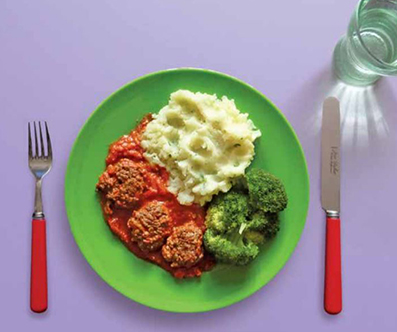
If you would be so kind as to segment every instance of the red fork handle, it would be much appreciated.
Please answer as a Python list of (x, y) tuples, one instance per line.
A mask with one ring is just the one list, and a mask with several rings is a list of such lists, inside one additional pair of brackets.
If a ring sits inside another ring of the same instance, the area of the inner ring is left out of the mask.
[(38, 313), (46, 311), (48, 305), (47, 290), (47, 273), (46, 250), (46, 221), (34, 219), (32, 222), (32, 237), (31, 260), (31, 281), (30, 306), (32, 311)]
[(325, 267), (325, 278), (324, 301), (324, 308), (327, 313), (335, 315), (342, 311), (342, 289), (341, 266), (341, 251), (340, 228), (340, 219), (333, 217), (327, 217), (326, 224), (326, 244)]

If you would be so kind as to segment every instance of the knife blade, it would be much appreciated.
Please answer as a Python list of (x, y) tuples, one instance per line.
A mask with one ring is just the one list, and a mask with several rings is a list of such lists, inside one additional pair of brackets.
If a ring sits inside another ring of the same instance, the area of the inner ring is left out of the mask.
[(340, 209), (340, 116), (339, 101), (333, 97), (329, 97), (324, 102), (323, 108), (322, 131), (322, 137), (321, 144), (322, 148), (321, 167), (321, 196), (322, 206), (325, 211), (339, 213)]
[(332, 314), (337, 314), (341, 312), (342, 308), (342, 288), (341, 265), (340, 217), (340, 135), (340, 112), (339, 101), (333, 97), (325, 99), (323, 106), (322, 132), (321, 145), (321, 199), (322, 207), (326, 213), (326, 243), (324, 293), (324, 308), (327, 313)]

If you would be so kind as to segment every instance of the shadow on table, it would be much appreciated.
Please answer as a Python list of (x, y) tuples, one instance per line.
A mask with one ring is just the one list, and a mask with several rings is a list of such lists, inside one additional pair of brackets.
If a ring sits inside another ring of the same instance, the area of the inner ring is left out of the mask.
[(304, 146), (307, 141), (320, 139), (322, 112), (322, 104), (325, 98), (332, 96), (336, 97), (340, 100), (341, 118), (341, 131), (342, 149), (346, 152), (357, 153), (376, 150), (380, 146), (388, 143), (389, 137), (393, 135), (397, 125), (397, 121), (395, 107), (397, 103), (387, 79), (381, 79), (377, 84), (366, 87), (357, 87), (346, 85), (335, 77), (331, 69), (322, 72), (312, 80), (307, 83), (295, 98), (291, 99), (292, 104), (290, 106), (294, 111), (300, 113), (307, 120), (301, 122), (302, 127), (296, 128)]

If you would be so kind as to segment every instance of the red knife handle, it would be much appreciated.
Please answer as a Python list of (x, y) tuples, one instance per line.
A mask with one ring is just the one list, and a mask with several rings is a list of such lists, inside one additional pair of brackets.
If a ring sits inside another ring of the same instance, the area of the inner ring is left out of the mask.
[(46, 249), (46, 222), (43, 218), (42, 220), (34, 219), (32, 222), (32, 237), (31, 260), (31, 281), (30, 306), (32, 311), (39, 313), (46, 311), (48, 305), (47, 290), (47, 272)]
[(325, 267), (325, 278), (324, 301), (324, 308), (327, 313), (335, 315), (341, 312), (342, 308), (342, 289), (341, 266), (341, 251), (340, 228), (340, 218), (332, 217), (327, 217), (326, 224), (326, 244)]

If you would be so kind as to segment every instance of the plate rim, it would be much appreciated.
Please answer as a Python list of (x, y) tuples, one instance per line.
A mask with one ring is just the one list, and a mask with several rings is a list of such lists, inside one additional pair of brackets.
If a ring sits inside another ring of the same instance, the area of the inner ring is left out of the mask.
[[(119, 293), (131, 300), (147, 307), (161, 311), (179, 313), (191, 313), (212, 311), (227, 307), (240, 302), (249, 297), (271, 282), (275, 277), (285, 266), (290, 259), (302, 237), (302, 234), (306, 226), (307, 219), (310, 203), (310, 179), (305, 154), (299, 139), (294, 129), (285, 116), (273, 102), (258, 90), (249, 84), (233, 76), (215, 70), (192, 67), (182, 67), (178, 68), (171, 68), (153, 72), (138, 77), (128, 82), (113, 92), (98, 104), (94, 111), (92, 111), (81, 127), (74, 141), (69, 153), (64, 179), (64, 204), (69, 226), (71, 230), (74, 240), (85, 260), (93, 271), (107, 284)], [(102, 107), (105, 104), (115, 96), (131, 86), (141, 81), (155, 76), (164, 74), (170, 72), (203, 72), (223, 77), (234, 81), (244, 86), (268, 102), (278, 113), (291, 132), (298, 146), (299, 153), (302, 158), (304, 167), (305, 183), (307, 190), (307, 194), (305, 200), (307, 205), (302, 226), (290, 252), (286, 256), (285, 262), (273, 273), (265, 284), (253, 287), (245, 294), (223, 302), (220, 306), (211, 304), (201, 309), (187, 308), (171, 309), (166, 306), (140, 299), (136, 299), (124, 293), (117, 284), (103, 276), (97, 269), (94, 263), (89, 260), (85, 251), (83, 242), (77, 234), (75, 229), (71, 221), (71, 212), (69, 212), (68, 203), (69, 192), (68, 185), (71, 172), (72, 157), (85, 128), (94, 116)]]

